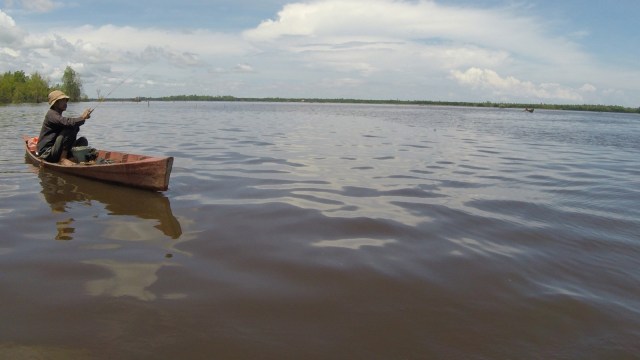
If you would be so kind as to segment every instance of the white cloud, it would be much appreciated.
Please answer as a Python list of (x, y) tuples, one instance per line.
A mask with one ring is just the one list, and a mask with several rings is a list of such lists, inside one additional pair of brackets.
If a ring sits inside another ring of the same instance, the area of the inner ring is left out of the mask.
[(159, 61), (163, 59), (167, 61), (170, 64), (181, 68), (202, 66), (203, 64), (199, 57), (196, 53), (185, 51), (184, 52), (174, 51), (166, 47), (164, 48), (160, 47), (148, 46), (141, 52), (140, 57), (143, 61), (147, 63)]
[(6, 29), (15, 28), (16, 24), (14, 20), (0, 9), (0, 26), (4, 29)]
[[(344, 77), (338, 73), (348, 73), (380, 83), (385, 81), (392, 82), (400, 78), (414, 82), (421, 77), (446, 81), (452, 73), (458, 74), (458, 84), (466, 84), (461, 80), (469, 68), (495, 69), (518, 76), (521, 80), (511, 77), (501, 78), (500, 85), (496, 82), (490, 86), (495, 91), (507, 87), (518, 88), (518, 94), (539, 98), (577, 101), (581, 100), (579, 92), (566, 86), (544, 84), (566, 80), (571, 76), (590, 75), (592, 61), (576, 44), (565, 38), (548, 34), (543, 23), (520, 12), (518, 6), (501, 9), (483, 9), (442, 5), (432, 1), (354, 0), (326, 0), (286, 5), (275, 19), (266, 20), (256, 27), (243, 33), (245, 39), (266, 53), (277, 53), (280, 59), (286, 58), (301, 69), (309, 69), (333, 81)], [(491, 80), (491, 73), (484, 73), (484, 80)], [(508, 89), (499, 93), (509, 97)], [(485, 96), (480, 90), (475, 96)], [(441, 87), (450, 86), (442, 82)]]
[(579, 90), (583, 92), (585, 92), (592, 93), (597, 91), (597, 89), (594, 85), (590, 84), (584, 84)]
[(13, 58), (16, 59), (20, 56), (20, 52), (14, 50), (10, 48), (0, 48), (0, 55), (5, 55)]
[(323, 87), (331, 89), (340, 88), (345, 88), (345, 87), (349, 88), (361, 86), (363, 84), (363, 80), (356, 79), (350, 78), (340, 78), (332, 80), (325, 80), (320, 83)]
[(263, 21), (259, 26), (244, 33), (247, 39), (257, 42), (270, 42), (269, 46), (290, 46), (311, 41), (319, 42), (372, 41), (376, 42), (392, 40), (401, 42), (428, 43), (446, 42), (461, 45), (474, 44), (479, 48), (510, 52), (543, 62), (564, 63), (586, 59), (576, 45), (565, 39), (558, 37), (552, 37), (545, 33), (543, 25), (533, 19), (516, 13), (514, 9), (493, 9), (489, 10), (441, 5), (433, 1), (351, 0), (327, 0), (308, 3), (298, 3), (286, 5), (278, 14), (277, 19)]
[(485, 49), (472, 45), (462, 45), (458, 46), (430, 46), (420, 49), (420, 58), (438, 65), (441, 69), (454, 69), (471, 66), (490, 67), (496, 67), (501, 65), (510, 64), (513, 60), (507, 51), (499, 49), (493, 50)]
[(5, 13), (0, 8), (0, 45), (12, 45), (21, 40), (23, 36), (23, 32), (17, 27), (15, 22), (13, 18)]
[(452, 77), (457, 80), (460, 84), (485, 91), (489, 91), (495, 96), (501, 98), (509, 97), (523, 99), (529, 98), (539, 100), (559, 99), (572, 102), (584, 100), (577, 90), (576, 90), (553, 83), (549, 83), (535, 84), (529, 81), (522, 81), (512, 76), (502, 77), (497, 72), (488, 69), (470, 68), (464, 72), (456, 70), (451, 72)]
[[(240, 40), (237, 35), (212, 32), (207, 30), (183, 31), (179, 32), (161, 29), (106, 25), (101, 27), (85, 26), (78, 28), (51, 28), (45, 33), (32, 33), (22, 37), (16, 36), (22, 34), (12, 18), (0, 12), (0, 25), (3, 30), (10, 27), (15, 35), (11, 40), (12, 46), (4, 48), (0, 39), (0, 67), (13, 70), (38, 71), (43, 73), (55, 82), (59, 80), (62, 72), (67, 65), (76, 64), (74, 68), (82, 75), (87, 93), (93, 94), (96, 90), (114, 82), (113, 78), (122, 79), (141, 67), (145, 66), (145, 74), (140, 73), (133, 81), (148, 88), (153, 84), (147, 83), (145, 78), (154, 77), (154, 81), (156, 94), (165, 94), (161, 88), (168, 87), (188, 86), (195, 82), (177, 80), (197, 69), (207, 69), (213, 67), (220, 59), (237, 64), (239, 58), (252, 51), (252, 46)], [(234, 70), (238, 73), (249, 73), (249, 68), (244, 68)], [(206, 77), (196, 77), (196, 81), (206, 81)], [(6, 37), (7, 32), (3, 31), (0, 37)], [(25, 64), (32, 64), (29, 69), (25, 69)], [(229, 68), (233, 68), (232, 64), (225, 64)], [(119, 91), (127, 89), (123, 86)]]
[(21, 0), (20, 2), (25, 9), (29, 11), (40, 12), (48, 12), (52, 10), (57, 7), (56, 3), (50, 0)]
[(239, 39), (237, 35), (213, 32), (208, 30), (176, 31), (153, 28), (136, 28), (128, 26), (120, 27), (112, 25), (107, 25), (99, 27), (85, 26), (80, 29), (53, 29), (53, 31), (73, 41), (81, 40), (119, 51), (138, 52), (150, 46), (160, 48), (170, 49), (174, 52), (181, 53), (190, 52), (202, 54), (231, 55), (241, 55), (250, 50), (251, 46)]
[(242, 73), (249, 73), (254, 72), (254, 70), (252, 66), (248, 64), (238, 64), (234, 67), (234, 71)]
[[(56, 27), (27, 33), (8, 15), (0, 10), (0, 68), (14, 70), (39, 71), (55, 81), (68, 64), (80, 64), (87, 93), (94, 94), (96, 88), (120, 82), (139, 68), (144, 69), (130, 79), (131, 86), (145, 87), (148, 96), (174, 94), (177, 90), (195, 94), (202, 89), (241, 96), (335, 96), (360, 98), (439, 99), (446, 93), (447, 99), (466, 101), (486, 100), (486, 93), (505, 98), (533, 98), (556, 102), (592, 100), (598, 102), (605, 93), (597, 89), (619, 88), (627, 90), (627, 98), (633, 98), (628, 79), (640, 78), (636, 70), (623, 70), (598, 66), (571, 39), (576, 39), (575, 35), (559, 36), (550, 34), (543, 20), (533, 18), (520, 6), (486, 9), (445, 5), (439, 2), (423, 0), (317, 0), (287, 4), (273, 20), (267, 20), (243, 32), (225, 33), (204, 29), (184, 29), (179, 31), (159, 28), (109, 25)], [(44, 8), (53, 1), (33, 1), (29, 6)], [(122, 86), (117, 93), (125, 95), (130, 86)]]

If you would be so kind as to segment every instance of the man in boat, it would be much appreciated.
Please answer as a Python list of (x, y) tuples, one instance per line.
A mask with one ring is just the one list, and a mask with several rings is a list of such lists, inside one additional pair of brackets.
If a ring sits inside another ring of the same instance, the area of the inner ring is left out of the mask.
[(80, 117), (71, 118), (62, 116), (62, 114), (67, 108), (67, 104), (69, 97), (61, 91), (55, 90), (48, 95), (48, 101), (50, 108), (45, 116), (41, 131), (38, 139), (37, 150), (37, 155), (46, 161), (51, 162), (63, 162), (73, 146), (87, 146), (89, 141), (84, 137), (76, 138), (80, 128), (90, 116), (92, 110), (86, 109)]

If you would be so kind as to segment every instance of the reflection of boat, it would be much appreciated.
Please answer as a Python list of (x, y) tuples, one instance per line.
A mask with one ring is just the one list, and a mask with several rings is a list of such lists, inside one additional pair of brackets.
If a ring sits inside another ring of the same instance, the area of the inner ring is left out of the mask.
[(532, 113), (534, 112), (534, 108), (525, 108), (524, 111)]
[(135, 216), (142, 219), (150, 219), (159, 221), (159, 225), (154, 226), (173, 239), (178, 239), (182, 234), (181, 226), (177, 219), (173, 216), (168, 198), (161, 193), (145, 191), (98, 182), (83, 178), (70, 175), (51, 172), (38, 169), (38, 174), (42, 187), (42, 193), (54, 212), (64, 212), (67, 204), (72, 202), (87, 203), (94, 201), (102, 203), (111, 215), (118, 215)]
[(164, 191), (168, 189), (169, 180), (173, 162), (173, 157), (155, 157), (125, 153), (113, 151), (98, 150), (97, 158), (103, 163), (87, 164), (83, 163), (70, 165), (64, 165), (57, 163), (52, 163), (44, 161), (35, 155), (35, 148), (31, 144), (29, 137), (23, 136), (26, 152), (31, 163), (62, 172), (93, 179), (157, 191)]

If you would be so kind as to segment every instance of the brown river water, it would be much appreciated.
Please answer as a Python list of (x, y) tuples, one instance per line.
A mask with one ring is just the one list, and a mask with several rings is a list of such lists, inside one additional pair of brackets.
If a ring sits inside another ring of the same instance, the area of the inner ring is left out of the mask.
[[(0, 359), (638, 359), (640, 354), (640, 115), (508, 109), (287, 103), (102, 103), (80, 131), (94, 147), (142, 154), (175, 156), (169, 191), (159, 194), (62, 175), (26, 164), (20, 134), (37, 135), (47, 106), (0, 106)], [(78, 114), (86, 104), (71, 104), (68, 114)]]

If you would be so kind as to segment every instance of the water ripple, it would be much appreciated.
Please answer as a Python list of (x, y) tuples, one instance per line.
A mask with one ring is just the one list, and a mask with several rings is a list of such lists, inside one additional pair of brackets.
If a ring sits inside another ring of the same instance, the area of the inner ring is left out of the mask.
[[(640, 170), (640, 124), (636, 115), (536, 111), (534, 115), (510, 109), (290, 103), (104, 103), (81, 132), (97, 147), (175, 157), (169, 192), (154, 194), (62, 176), (25, 164), (20, 134), (38, 131), (46, 105), (0, 107), (0, 231), (0, 286), (3, 290), (2, 318), (22, 320), (0, 328), (0, 358), (9, 344), (33, 344), (35, 349), (55, 344), (83, 347), (92, 358), (153, 357), (195, 357), (229, 353), (244, 358), (381, 358), (632, 358), (639, 352), (640, 302), (636, 293), (640, 277)], [(103, 339), (117, 340), (119, 347), (105, 347)], [(77, 113), (83, 104), (70, 104), (69, 113)]]

